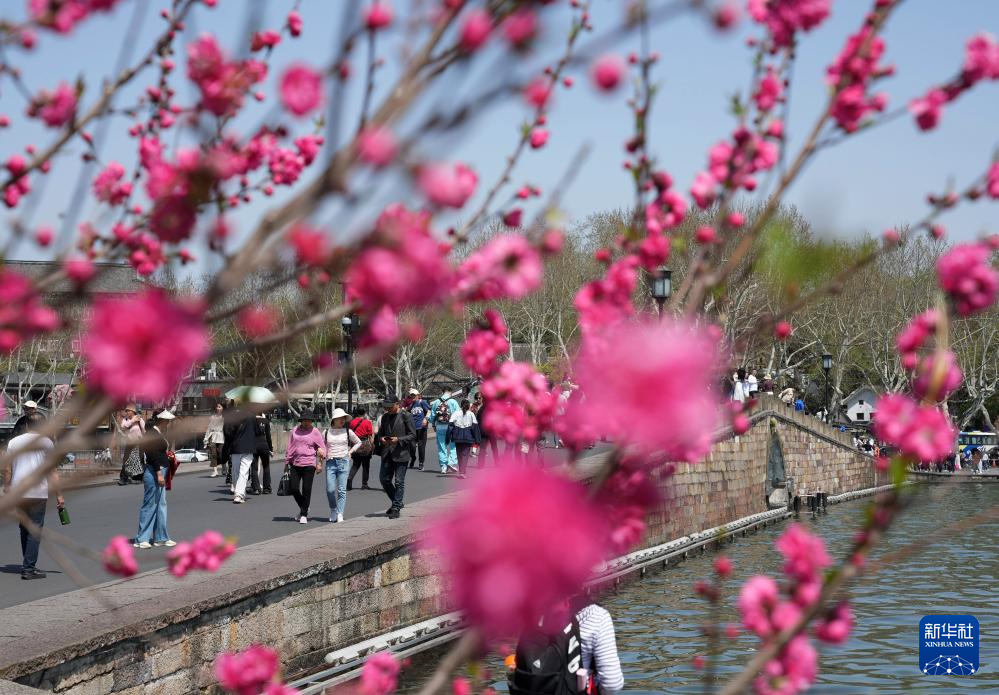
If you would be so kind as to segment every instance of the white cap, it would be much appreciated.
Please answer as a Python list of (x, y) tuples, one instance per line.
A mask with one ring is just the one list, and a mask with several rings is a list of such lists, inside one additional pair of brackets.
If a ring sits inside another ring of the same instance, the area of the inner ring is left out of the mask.
[(340, 418), (348, 418), (349, 416), (347, 412), (341, 408), (338, 407), (332, 412), (331, 417), (331, 421)]
[(170, 411), (166, 409), (156, 415), (156, 418), (160, 420), (171, 420), (176, 419), (176, 416)]
[(32, 400), (28, 400), (23, 403), (23, 407), (30, 408), (36, 408), (38, 407), (36, 402)]
[(414, 388), (411, 388), (408, 393), (410, 395), (419, 395), (419, 390)]

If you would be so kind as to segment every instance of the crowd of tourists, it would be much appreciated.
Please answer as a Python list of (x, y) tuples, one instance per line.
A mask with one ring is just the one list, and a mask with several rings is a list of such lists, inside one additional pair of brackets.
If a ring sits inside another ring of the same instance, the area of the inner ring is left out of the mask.
[(798, 411), (805, 411), (805, 404), (803, 399), (796, 391), (793, 386), (789, 385), (782, 389), (778, 390), (778, 385), (770, 373), (764, 373), (761, 379), (757, 376), (757, 370), (753, 369), (748, 370), (740, 367), (731, 376), (729, 385), (730, 399), (742, 403), (757, 397), (761, 393), (777, 396), (782, 402)]
[[(433, 429), (436, 446), (436, 464), (441, 474), (466, 478), (472, 457), (479, 455), (479, 447), (485, 443), (495, 459), (498, 454), (497, 443), (484, 434), (478, 423), (485, 410), (481, 397), (459, 400), (446, 391), (430, 403), (413, 387), (404, 399), (390, 398), (383, 402), (384, 413), (372, 420), (363, 405), (349, 413), (337, 407), (324, 427), (315, 413), (305, 410), (298, 415), (296, 426), (288, 433), (282, 471), (272, 475), (271, 466), (275, 443), (267, 404), (217, 403), (201, 439), (213, 477), (223, 477), (235, 504), (245, 504), (251, 496), (275, 494), (291, 497), (296, 505), (295, 520), (307, 525), (312, 504), (312, 490), (317, 476), (324, 480), (331, 523), (343, 522), (347, 497), (360, 471), (360, 489), (368, 491), (372, 457), (379, 458), (378, 482), (391, 502), (385, 516), (397, 520), (405, 505), (405, 482), (408, 469), (426, 470), (428, 432)], [(173, 546), (167, 529), (166, 496), (170, 478), (178, 466), (173, 453), (171, 430), (175, 416), (167, 409), (145, 422), (134, 403), (126, 406), (115, 424), (124, 441), (118, 484), (140, 483), (145, 487), (134, 547)], [(484, 466), (486, 453), (478, 459)]]

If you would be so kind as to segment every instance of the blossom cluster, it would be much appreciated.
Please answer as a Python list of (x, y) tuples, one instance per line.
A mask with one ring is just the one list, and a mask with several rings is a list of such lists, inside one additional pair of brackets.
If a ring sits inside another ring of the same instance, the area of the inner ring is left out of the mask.
[(128, 297), (102, 297), (95, 301), (86, 323), (81, 349), (84, 360), (84, 374), (86, 382), (120, 403), (134, 397), (158, 403), (174, 393), (178, 384), (189, 374), (192, 368), (207, 356), (209, 343), (208, 334), (198, 309), (174, 301), (161, 291), (151, 289)]
[(826, 82), (836, 90), (830, 113), (840, 128), (849, 133), (857, 130), (865, 117), (872, 113), (883, 111), (887, 104), (887, 95), (883, 93), (868, 95), (868, 89), (874, 80), (894, 73), (894, 67), (879, 65), (885, 50), (885, 43), (882, 37), (876, 34), (873, 25), (867, 24), (856, 33), (848, 37), (845, 45), (838, 57), (827, 69)]
[(957, 431), (945, 413), (931, 405), (923, 405), (903, 394), (888, 394), (879, 399), (877, 412), (873, 415), (872, 430), (877, 438), (897, 447), (901, 453), (920, 462), (932, 462), (949, 457), (952, 453)]
[(112, 10), (119, 0), (28, 0), (28, 10), (30, 18), (39, 25), (62, 34), (67, 34), (79, 23), (95, 12), (108, 12)]
[(481, 392), (489, 407), (481, 425), (490, 436), (501, 439), (509, 444), (516, 444), (522, 439), (529, 442), (536, 441), (550, 426), (558, 405), (558, 395), (550, 389), (547, 379), (530, 364), (516, 361), (506, 361), (501, 363), (496, 371), (481, 383)]
[(108, 544), (101, 554), (102, 563), (105, 570), (111, 574), (126, 577), (134, 576), (138, 570), (138, 564), (135, 559), (133, 545), (125, 535), (118, 535), (111, 538)]
[(236, 549), (235, 543), (225, 537), (217, 531), (207, 530), (190, 542), (182, 542), (168, 552), (166, 557), (170, 573), (177, 577), (182, 577), (192, 570), (215, 572), (225, 560), (232, 556)]
[(999, 292), (999, 273), (988, 263), (993, 251), (988, 243), (980, 243), (958, 244), (941, 256), (937, 262), (936, 269), (940, 286), (950, 297), (958, 314), (965, 316), (984, 310), (994, 303)]
[(924, 96), (912, 100), (909, 104), (909, 110), (913, 115), (919, 129), (925, 131), (934, 129), (940, 122), (944, 105), (953, 101), (980, 81), (999, 79), (999, 43), (992, 34), (981, 32), (973, 36), (966, 42), (965, 57), (961, 71), (955, 79), (946, 84), (931, 87)]
[(719, 421), (721, 402), (715, 386), (720, 356), (717, 337), (709, 331), (681, 322), (668, 321), (613, 325), (587, 339), (574, 362), (572, 371), (584, 397), (577, 401), (569, 400), (564, 417), (568, 424), (561, 429), (579, 428), (600, 431), (615, 441), (624, 442), (646, 453), (661, 452), (672, 460), (696, 461), (707, 453)]
[(472, 478), (458, 502), (437, 517), (429, 528), (428, 547), (438, 550), (441, 564), (453, 579), (448, 596), (488, 641), (516, 635), (580, 589), (604, 555), (605, 522), (597, 507), (588, 500), (584, 486), (539, 468), (526, 468), (507, 461)]
[(55, 311), (43, 304), (31, 281), (26, 277), (14, 271), (0, 268), (0, 353), (9, 354), (18, 348), (23, 342), (32, 338), (55, 330), (61, 323)]
[[(784, 556), (783, 572), (786, 582), (783, 592), (774, 579), (763, 575), (753, 576), (742, 585), (738, 601), (738, 607), (744, 627), (765, 643), (798, 623), (805, 611), (819, 600), (823, 583), (822, 573), (832, 562), (822, 539), (795, 522), (789, 527), (776, 543), (777, 550)], [(793, 695), (805, 690), (814, 683), (818, 672), (818, 656), (809, 636), (803, 633), (792, 638), (764, 668), (754, 682), (754, 690), (761, 695)], [(823, 641), (838, 643), (846, 640), (852, 627), (852, 617), (848, 605), (840, 604), (815, 627), (814, 636)]]
[(368, 657), (362, 668), (360, 678), (360, 692), (364, 695), (388, 695), (396, 690), (398, 678), (401, 669), (401, 664), (393, 655), (387, 652), (378, 652)]
[(481, 248), (473, 253), (457, 270), (454, 291), (461, 301), (486, 301), (500, 299), (519, 299), (538, 289), (542, 284), (543, 268), (541, 253), (522, 234), (500, 234), (491, 239)]
[(481, 377), (489, 377), (495, 372), (499, 364), (499, 358), (509, 351), (509, 343), (506, 337), (508, 329), (500, 313), (492, 309), (488, 309), (483, 314), (480, 327), (475, 328), (468, 333), (460, 349), (462, 361), (471, 372)]
[(829, 16), (831, 0), (748, 0), (747, 6), (748, 12), (754, 21), (767, 27), (774, 50), (792, 47), (797, 32), (807, 32), (818, 26)]
[(255, 644), (240, 652), (224, 652), (217, 657), (214, 664), (214, 675), (223, 689), (235, 695), (295, 695), (297, 691), (282, 684), (278, 680), (280, 664), (278, 652), (264, 645)]

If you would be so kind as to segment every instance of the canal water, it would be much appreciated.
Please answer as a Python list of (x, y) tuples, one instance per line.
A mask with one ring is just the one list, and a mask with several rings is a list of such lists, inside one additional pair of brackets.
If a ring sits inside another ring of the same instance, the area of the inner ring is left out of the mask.
[[(810, 693), (831, 694), (946, 693), (999, 692), (999, 558), (996, 553), (999, 519), (959, 532), (899, 564), (861, 578), (849, 591), (857, 623), (849, 641), (842, 646), (820, 645), (820, 676)], [(693, 595), (692, 586), (697, 579), (710, 577), (713, 554), (707, 552), (666, 570), (649, 573), (600, 598), (613, 617), (628, 693), (705, 693), (701, 675), (692, 665), (693, 656), (706, 654), (707, 644), (698, 627), (708, 620), (706, 603)], [(912, 506), (894, 526), (884, 546), (872, 558), (926, 538), (931, 533), (999, 503), (999, 484), (914, 485)], [(927, 614), (972, 614), (980, 623), (980, 672), (968, 677), (925, 676), (919, 671), (918, 632), (920, 619)], [(721, 622), (738, 622), (734, 594), (743, 580), (755, 574), (780, 575), (781, 557), (772, 546), (787, 524), (780, 523), (726, 545), (724, 551), (734, 562), (734, 572)], [(842, 557), (869, 499), (829, 507), (829, 512), (814, 519), (803, 513), (802, 521), (825, 539), (834, 557)], [(726, 641), (715, 662), (722, 679), (738, 671), (753, 652), (757, 640), (748, 636)], [(401, 692), (412, 692), (430, 673), (440, 654), (417, 656), (405, 672)], [(503, 674), (500, 658), (490, 659), (493, 674)], [(506, 691), (505, 681), (500, 678), (493, 685), (498, 691)]]

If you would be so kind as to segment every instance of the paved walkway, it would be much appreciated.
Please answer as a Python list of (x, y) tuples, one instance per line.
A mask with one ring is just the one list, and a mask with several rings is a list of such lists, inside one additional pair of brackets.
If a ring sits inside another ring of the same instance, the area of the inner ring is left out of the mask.
[[(282, 536), (329, 523), (324, 477), (317, 478), (313, 490), (309, 525), (300, 525), (293, 517), (298, 508), (292, 498), (273, 495), (249, 496), (247, 504), (235, 505), (223, 478), (211, 478), (206, 465), (203, 473), (178, 476), (168, 496), (168, 526), (173, 540), (189, 539), (206, 529), (213, 529), (238, 538), (239, 546)], [(109, 538), (117, 534), (132, 537), (136, 532), (143, 485), (105, 485), (66, 492), (66, 505), (73, 523), (65, 527), (60, 526), (54, 500), (50, 500), (45, 526), (91, 549), (101, 551)], [(43, 542), (38, 567), (50, 574), (44, 579), (24, 582), (20, 577), (21, 557), (17, 525), (6, 521), (0, 525), (0, 607), (7, 607), (77, 589), (76, 584), (65, 575), (46, 550), (47, 542)], [(349, 519), (387, 510), (390, 501), (377, 483), (378, 458), (372, 461), (372, 490), (353, 489), (348, 495), (345, 518)], [(437, 472), (410, 470), (406, 479), (406, 502), (426, 499), (454, 489), (457, 481), (453, 476), (442, 476)], [(105, 582), (112, 578), (95, 561), (70, 553), (91, 584)], [(141, 572), (163, 566), (166, 548), (154, 548), (147, 550), (135, 550)], [(280, 476), (281, 465), (272, 465), (272, 471)], [(360, 472), (354, 483), (360, 485)]]

